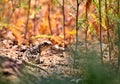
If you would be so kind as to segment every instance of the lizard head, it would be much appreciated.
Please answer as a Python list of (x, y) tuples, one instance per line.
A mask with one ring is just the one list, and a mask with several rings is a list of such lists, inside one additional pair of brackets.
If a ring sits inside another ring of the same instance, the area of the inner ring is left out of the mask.
[(43, 41), (43, 42), (39, 44), (39, 48), (42, 50), (44, 50), (52, 46), (52, 42), (48, 41)]

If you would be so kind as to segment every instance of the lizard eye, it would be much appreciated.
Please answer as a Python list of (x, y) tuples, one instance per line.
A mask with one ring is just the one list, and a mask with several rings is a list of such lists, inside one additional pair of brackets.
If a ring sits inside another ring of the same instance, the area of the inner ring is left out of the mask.
[(50, 41), (46, 41), (41, 44), (47, 45), (51, 45), (52, 43)]
[(31, 57), (34, 58), (34, 56)]

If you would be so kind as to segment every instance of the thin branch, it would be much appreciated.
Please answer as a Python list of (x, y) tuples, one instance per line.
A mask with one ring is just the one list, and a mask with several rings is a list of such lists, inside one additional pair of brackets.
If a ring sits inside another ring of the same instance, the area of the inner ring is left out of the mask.
[(76, 52), (78, 48), (77, 45), (78, 47), (78, 29), (79, 31), (78, 22), (78, 17), (79, 5), (80, 5), (78, 1), (78, 0), (77, 1), (77, 5), (76, 18)]
[[(118, 30), (118, 69), (119, 71), (120, 63), (120, 21), (117, 21), (117, 25), (118, 29), (117, 32)], [(119, 20), (120, 18), (120, 0), (117, 0), (117, 14)]]
[(65, 34), (65, 11), (64, 7), (65, 9), (64, 4), (65, 6), (64, 0), (63, 0), (63, 4), (62, 8), (63, 12), (63, 28), (64, 40), (66, 39)]
[(34, 35), (35, 35), (37, 23), (36, 13), (37, 1), (38, 0), (35, 0), (34, 11), (35, 9), (34, 20), (33, 19), (34, 23), (33, 29)]
[(76, 11), (77, 9), (76, 14), (76, 43), (75, 48), (74, 59), (73, 57), (74, 61), (73, 64), (73, 68), (74, 78), (76, 74), (75, 71), (74, 67), (76, 66), (76, 61), (75, 63), (76, 57), (77, 52), (78, 54), (78, 29), (79, 31), (78, 22), (78, 16), (79, 6), (80, 4), (78, 0), (76, 0), (77, 7)]
[(89, 25), (88, 20), (88, 11), (90, 7), (90, 5), (92, 1), (93, 0), (87, 0), (86, 3), (85, 16), (86, 14), (85, 20), (86, 18), (86, 24), (85, 37), (85, 45), (86, 53), (88, 49), (87, 44), (87, 40), (88, 36), (87, 38), (88, 34), (87, 31), (88, 33), (88, 23)]
[(53, 34), (51, 25), (50, 12), (50, 3), (48, 3), (48, 22), (51, 35)]
[(24, 39), (27, 39), (28, 28), (28, 24), (29, 20), (30, 10), (31, 0), (29, 0), (28, 3), (28, 9), (27, 13), (28, 11), (27, 15), (27, 19), (25, 28)]
[(102, 44), (102, 24), (101, 26), (102, 21), (101, 10), (101, 0), (99, 0), (99, 22), (100, 34), (100, 46), (101, 58), (101, 63), (103, 63), (103, 57)]
[(111, 62), (111, 47), (110, 36), (109, 29), (109, 25), (108, 12), (108, 6), (107, 5), (108, 1), (106, 0), (105, 1), (105, 10), (106, 20), (105, 24), (106, 22), (107, 32), (107, 37), (108, 41), (109, 53), (109, 59)]

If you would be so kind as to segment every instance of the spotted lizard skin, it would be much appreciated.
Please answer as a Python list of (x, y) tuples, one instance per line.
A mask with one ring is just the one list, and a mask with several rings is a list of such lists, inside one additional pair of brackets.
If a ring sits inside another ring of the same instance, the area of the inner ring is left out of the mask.
[[(39, 68), (43, 70), (40, 66), (36, 65), (40, 63), (40, 59), (41, 51), (45, 51), (43, 50), (45, 49), (52, 45), (53, 44), (49, 41), (45, 41), (36, 46), (30, 48), (25, 51), (23, 56), (22, 59), (22, 60), (25, 64), (30, 65), (30, 66)], [(44, 71), (46, 72), (45, 69)]]

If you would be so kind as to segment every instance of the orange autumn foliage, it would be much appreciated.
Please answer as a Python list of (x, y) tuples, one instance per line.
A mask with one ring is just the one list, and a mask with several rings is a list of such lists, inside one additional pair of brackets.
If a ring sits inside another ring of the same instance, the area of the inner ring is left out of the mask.
[[(61, 46), (63, 46), (63, 44), (69, 44), (74, 37), (76, 32), (71, 27), (71, 25), (74, 26), (74, 20), (73, 18), (69, 16), (69, 7), (68, 9), (66, 13), (65, 12), (66, 18), (70, 18), (71, 19), (67, 19), (66, 24), (66, 32), (65, 36), (66, 38), (64, 41), (63, 28), (63, 19), (62, 12), (61, 8), (54, 8), (54, 7), (53, 3), (50, 7), (50, 12), (48, 9), (49, 5), (48, 7), (49, 0), (45, 1), (36, 1), (38, 2), (32, 1), (31, 3), (29, 19), (28, 24), (27, 24), (26, 23), (27, 19), (27, 10), (29, 9), (22, 7), (16, 7), (14, 11), (12, 11), (13, 7), (13, 5), (11, 1), (8, 2), (10, 9), (5, 10), (5, 14), (8, 15), (9, 15), (9, 12), (11, 12), (11, 19), (12, 17), (10, 24), (12, 24), (7, 27), (7, 30), (11, 31), (15, 37), (15, 39), (18, 43), (19, 45), (25, 42), (29, 41), (33, 37), (41, 38), (45, 38), (49, 39), (54, 43), (52, 44), (57, 44)], [(24, 39), (25, 29), (26, 26), (27, 25), (27, 41)], [(37, 4), (36, 7), (40, 4), (41, 5), (41, 9), (39, 9), (36, 13), (35, 4)], [(51, 34), (49, 21), (48, 17), (50, 13), (50, 18), (52, 34)], [(36, 38), (32, 39), (32, 40), (36, 40)], [(17, 3), (14, 5), (17, 6)], [(34, 18), (36, 17), (37, 19)], [(35, 23), (36, 20), (36, 25)], [(50, 36), (45, 36), (48, 35)], [(26, 5), (28, 5), (27, 3)], [(7, 1), (6, 2), (7, 4)]]

